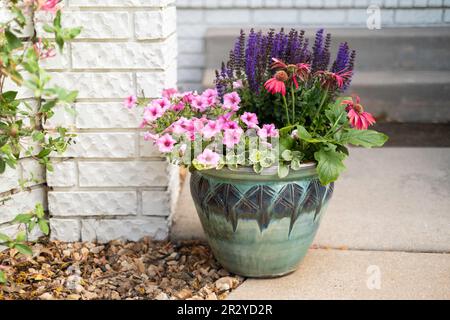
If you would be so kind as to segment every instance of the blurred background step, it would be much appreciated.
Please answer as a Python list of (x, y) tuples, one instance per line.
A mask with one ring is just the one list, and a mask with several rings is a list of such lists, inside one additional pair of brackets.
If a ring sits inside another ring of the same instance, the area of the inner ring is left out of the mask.
[[(340, 42), (347, 41), (351, 48), (357, 49), (357, 56), (355, 76), (348, 93), (358, 93), (363, 99), (364, 105), (376, 116), (379, 121), (415, 123), (450, 123), (450, 27), (436, 27), (434, 28), (402, 28), (375, 30), (359, 29), (327, 29), (333, 36), (333, 43), (332, 56), (335, 56), (336, 48)], [(222, 61), (227, 59), (227, 53), (232, 47), (239, 29), (233, 28), (209, 29), (206, 36), (206, 58), (203, 79), (203, 87), (213, 87), (214, 71)], [(316, 30), (306, 29), (306, 33), (311, 40)]]
[[(350, 28), (327, 28), (326, 32), (332, 33), (332, 51), (335, 52), (340, 42), (348, 42), (349, 46), (357, 51), (356, 70), (361, 71), (371, 70), (375, 71), (388, 70), (386, 71), (403, 70), (450, 70), (450, 27), (430, 27), (428, 28), (386, 28), (379, 30), (374, 30)], [(240, 28), (210, 28), (206, 34), (205, 40), (206, 50), (206, 68), (216, 69), (223, 60), (227, 60), (228, 54), (240, 32)], [(312, 45), (316, 29), (304, 29), (307, 37)], [(291, 28), (284, 28), (287, 32)], [(243, 29), (248, 34), (249, 30)], [(297, 25), (295, 29), (301, 29)]]

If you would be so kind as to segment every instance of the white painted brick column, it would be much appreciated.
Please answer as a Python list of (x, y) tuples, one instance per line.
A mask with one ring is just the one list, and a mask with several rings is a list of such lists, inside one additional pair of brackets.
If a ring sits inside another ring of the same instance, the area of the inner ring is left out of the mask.
[(83, 25), (83, 33), (69, 46), (67, 64), (50, 66), (54, 81), (65, 87), (79, 90), (79, 95), (74, 107), (75, 117), (62, 117), (61, 122), (72, 127), (77, 134), (76, 143), (62, 156), (53, 158), (55, 171), (48, 174), (48, 201), (52, 238), (67, 241), (94, 241), (105, 242), (113, 239), (134, 240), (147, 236), (160, 240), (168, 236), (169, 220), (178, 192), (178, 170), (169, 166), (151, 144), (143, 141), (142, 131), (138, 130), (140, 114), (137, 110), (129, 111), (123, 107), (122, 102), (127, 95), (144, 93), (146, 97), (157, 97), (163, 88), (176, 86), (177, 51), (176, 30), (176, 12), (174, 0), (70, 0), (65, 12), (65, 22), (69, 25)]

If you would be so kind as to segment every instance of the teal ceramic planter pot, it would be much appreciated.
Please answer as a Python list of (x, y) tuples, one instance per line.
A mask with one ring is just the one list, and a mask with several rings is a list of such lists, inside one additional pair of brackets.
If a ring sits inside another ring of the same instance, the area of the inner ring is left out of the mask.
[(299, 171), (291, 171), (287, 177), (280, 179), (276, 173), (276, 168), (267, 170), (260, 175), (254, 173), (250, 167), (232, 171), (226, 168), (219, 170), (193, 171), (190, 182), (191, 193), (207, 239), (217, 260), (229, 271), (247, 277), (274, 277), (287, 274), (295, 270), (305, 255), (312, 242), (319, 227), (320, 221), (333, 192), (333, 184), (326, 186), (321, 185), (316, 174), (315, 164), (304, 164)]

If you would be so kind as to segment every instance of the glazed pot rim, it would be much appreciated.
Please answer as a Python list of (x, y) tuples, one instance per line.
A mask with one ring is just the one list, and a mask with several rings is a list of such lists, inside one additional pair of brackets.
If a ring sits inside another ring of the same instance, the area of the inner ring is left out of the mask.
[(227, 167), (220, 169), (213, 169), (197, 171), (199, 174), (219, 178), (235, 180), (279, 181), (289, 181), (312, 177), (317, 177), (317, 170), (316, 172), (317, 162), (308, 162), (300, 165), (300, 170), (290, 170), (288, 176), (281, 178), (278, 175), (278, 166), (276, 165), (268, 168), (264, 168), (261, 173), (254, 173), (252, 166), (240, 166), (236, 169), (231, 169)]

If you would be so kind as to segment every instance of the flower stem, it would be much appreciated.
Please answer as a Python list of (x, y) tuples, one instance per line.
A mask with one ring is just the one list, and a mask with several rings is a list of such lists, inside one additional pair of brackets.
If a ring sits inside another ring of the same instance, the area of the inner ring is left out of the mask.
[(325, 137), (328, 137), (331, 133), (332, 135), (333, 131), (342, 117), (345, 113), (346, 112), (342, 112), (339, 116), (338, 118), (329, 130), (325, 135)]
[(286, 99), (287, 98), (283, 95), (282, 95), (285, 108), (287, 120), (287, 124), (290, 125), (291, 125), (291, 123), (289, 117), (288, 107)]
[[(328, 96), (328, 89), (326, 89), (325, 93), (323, 95), (322, 99), (318, 108), (313, 119), (312, 123), (314, 123), (314, 122), (317, 118), (322, 109), (326, 99)], [(313, 132), (314, 133), (315, 133), (318, 125), (316, 124), (314, 129)]]
[(294, 86), (295, 85), (291, 84), (291, 88), (292, 104), (292, 123), (295, 123), (295, 99)]

